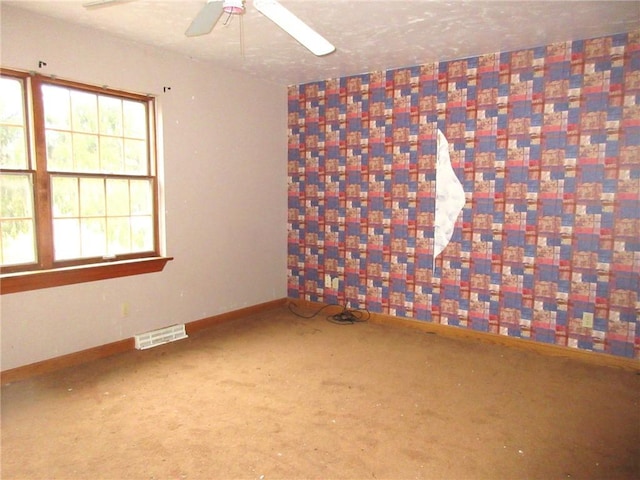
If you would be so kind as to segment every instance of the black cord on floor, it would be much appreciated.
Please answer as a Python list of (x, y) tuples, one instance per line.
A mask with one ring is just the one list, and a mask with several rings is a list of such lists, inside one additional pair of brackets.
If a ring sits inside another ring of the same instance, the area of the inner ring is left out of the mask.
[(344, 325), (348, 325), (361, 322), (366, 322), (370, 317), (370, 312), (366, 309), (349, 309), (345, 306), (337, 304), (328, 304), (322, 307), (310, 315), (304, 315), (294, 311), (292, 307), (297, 307), (294, 302), (289, 302), (288, 308), (292, 313), (301, 318), (310, 319), (315, 317), (328, 307), (341, 307), (342, 311), (338, 313), (330, 315), (327, 315), (326, 319), (332, 323)]

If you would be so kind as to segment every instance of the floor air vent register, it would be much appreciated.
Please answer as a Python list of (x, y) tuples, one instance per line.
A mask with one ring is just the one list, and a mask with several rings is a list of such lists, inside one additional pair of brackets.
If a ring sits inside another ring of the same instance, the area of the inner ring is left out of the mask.
[(141, 350), (147, 349), (174, 341), (175, 341), (189, 337), (186, 333), (185, 326), (184, 324), (180, 324), (148, 332), (141, 334), (135, 335), (135, 348)]

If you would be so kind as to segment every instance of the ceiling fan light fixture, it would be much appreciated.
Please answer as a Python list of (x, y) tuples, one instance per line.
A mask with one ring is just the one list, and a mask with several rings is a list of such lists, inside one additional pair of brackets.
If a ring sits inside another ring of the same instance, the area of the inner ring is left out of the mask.
[(243, 14), (245, 9), (244, 4), (244, 0), (224, 0), (223, 5), (223, 11), (228, 14), (233, 14), (238, 15)]

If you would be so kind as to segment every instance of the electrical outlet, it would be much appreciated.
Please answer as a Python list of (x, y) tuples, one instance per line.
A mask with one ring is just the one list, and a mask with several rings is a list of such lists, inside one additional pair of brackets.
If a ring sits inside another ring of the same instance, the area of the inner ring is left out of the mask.
[(594, 314), (589, 312), (584, 312), (583, 315), (582, 321), (582, 325), (583, 327), (592, 329), (593, 328), (594, 318)]
[(128, 302), (124, 302), (121, 306), (121, 317), (123, 317), (124, 318), (129, 316), (130, 310), (130, 306)]

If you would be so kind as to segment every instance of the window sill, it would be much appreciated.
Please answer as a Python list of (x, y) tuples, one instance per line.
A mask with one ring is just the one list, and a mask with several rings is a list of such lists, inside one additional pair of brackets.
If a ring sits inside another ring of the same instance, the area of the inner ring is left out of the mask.
[(162, 271), (167, 263), (173, 257), (151, 257), (146, 258), (87, 265), (39, 271), (8, 274), (0, 276), (0, 295), (8, 294), (46, 288), (135, 275), (158, 272)]

